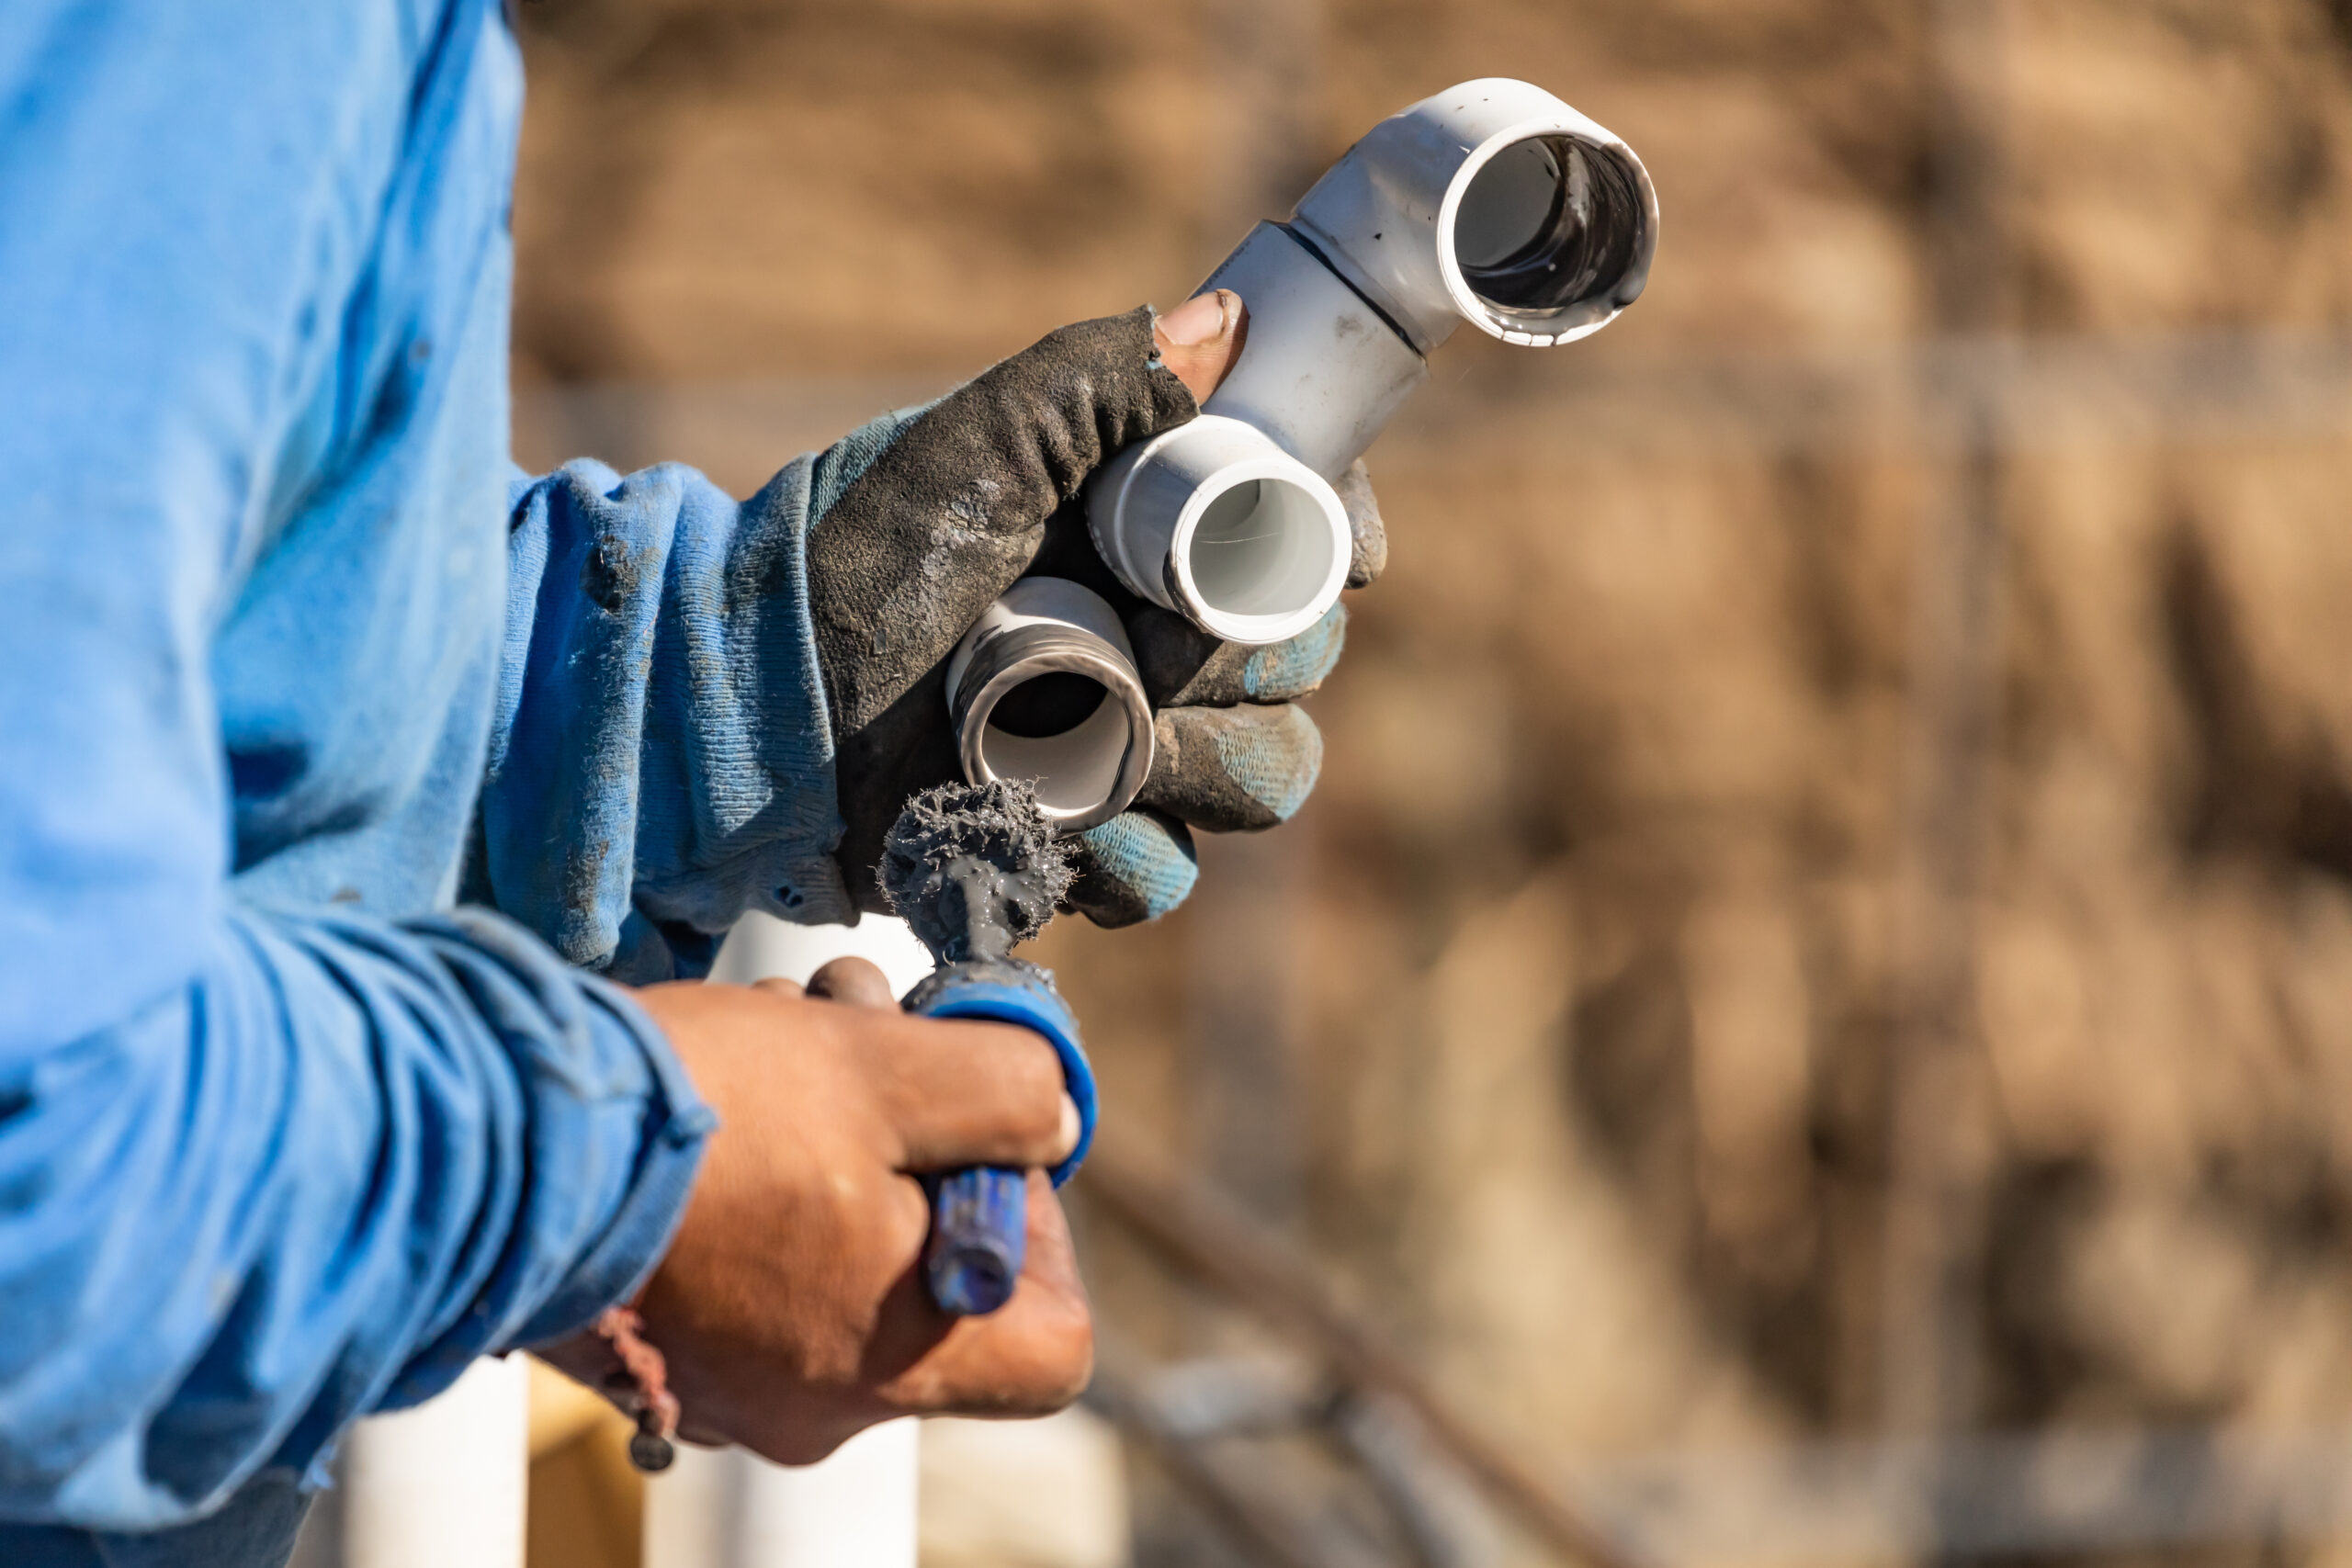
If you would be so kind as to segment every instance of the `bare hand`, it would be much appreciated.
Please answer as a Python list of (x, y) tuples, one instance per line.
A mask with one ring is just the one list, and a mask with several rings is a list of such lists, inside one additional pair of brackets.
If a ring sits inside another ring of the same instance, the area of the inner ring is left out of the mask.
[[(1064, 1406), (1083, 1388), (1091, 1368), (1091, 1326), (1063, 1213), (1042, 1173), (1074, 1147), (1078, 1126), (1053, 1050), (1030, 1032), (1002, 1024), (918, 1019), (900, 1012), (877, 970), (862, 960), (838, 960), (811, 979), (808, 994), (783, 980), (745, 987), (684, 983), (638, 993), (720, 1117), (677, 1238), (638, 1303), (684, 1410), (680, 1435), (699, 1443), (740, 1443), (782, 1463), (810, 1463), (873, 1423), (905, 1414), (1041, 1415)], [(1026, 1265), (1011, 1303), (988, 1317), (948, 1317), (931, 1302), (920, 1269), (931, 1205), (915, 1175), (978, 1163), (1030, 1168)], [(557, 1346), (548, 1359), (592, 1383), (602, 1352), (593, 1339)]]

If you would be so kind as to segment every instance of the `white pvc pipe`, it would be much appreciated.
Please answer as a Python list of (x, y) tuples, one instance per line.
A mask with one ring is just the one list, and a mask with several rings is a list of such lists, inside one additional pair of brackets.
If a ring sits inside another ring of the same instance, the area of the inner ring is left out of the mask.
[(340, 1568), (517, 1568), (524, 1562), (528, 1473), (528, 1369), (522, 1356), (478, 1359), (445, 1393), (411, 1410), (368, 1418), (356, 1425), (342, 1447), (339, 1511)]
[(715, 983), (745, 984), (761, 978), (780, 977), (805, 984), (817, 969), (836, 957), (856, 956), (876, 964), (895, 996), (902, 996), (936, 967), (932, 955), (901, 919), (868, 913), (855, 925), (805, 926), (789, 923), (755, 911), (740, 919), (724, 943), (708, 977)]
[[(869, 1429), (816, 1465), (788, 1470), (739, 1450), (701, 1450), (682, 1445), (672, 1469), (647, 1481), (643, 1568), (915, 1568), (918, 1422), (909, 1417)], [(834, 956), (863, 956), (880, 967), (894, 994), (902, 995), (933, 969), (932, 957), (902, 920), (868, 914), (857, 926), (802, 927), (752, 913), (737, 923), (714, 966), (712, 980), (738, 984), (775, 976), (803, 982)]]
[(682, 1447), (672, 1469), (647, 1481), (643, 1568), (914, 1568), (917, 1553), (918, 1420), (906, 1418), (869, 1428), (816, 1465), (794, 1469), (775, 1466), (740, 1450), (710, 1450)]

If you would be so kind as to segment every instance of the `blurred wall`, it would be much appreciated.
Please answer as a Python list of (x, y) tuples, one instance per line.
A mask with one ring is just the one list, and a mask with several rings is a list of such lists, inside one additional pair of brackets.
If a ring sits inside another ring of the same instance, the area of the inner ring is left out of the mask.
[[(1313, 708), (1329, 754), (1276, 890), (1289, 948), (1263, 1011), (1297, 1145), (1295, 1232), (1469, 1405), (1547, 1462), (1675, 1444), (1879, 1432), (1894, 1415), (1922, 1301), (1953, 1364), (1934, 1419), (1970, 1428), (2181, 1421), (2305, 1428), (2352, 1411), (2352, 10), (2323, 0), (2020, 0), (1997, 9), (1971, 112), (1995, 133), (1996, 187), (1966, 209), (1997, 225), (2003, 305), (1974, 323), (1951, 314), (1946, 34), (1956, 0), (1280, 0), (1141, 6), (1107, 0), (537, 0), (521, 7), (531, 73), (518, 231), (517, 375), (543, 460), (582, 425), (532, 413), (666, 385), (840, 419), (968, 373), (1064, 321), (1180, 298), (1241, 231), (1372, 120), (1456, 78), (1510, 73), (1546, 85), (1627, 138), (1650, 164), (1666, 213), (1657, 274), (1639, 306), (1590, 344), (1534, 356), (1463, 340), (1370, 460), (1392, 531), (1389, 576), (1352, 600), (1349, 659)], [(1217, 950), (1196, 908), (1137, 932), (1058, 927), (1045, 942), (1100, 1052), (1114, 1133), (1182, 1153), (1211, 1147), (1194, 957)], [(1977, 494), (1986, 587), (1949, 669), (1976, 681), (1956, 851), (1921, 814), (1957, 753), (1936, 741), (1939, 515)], [(1100, 1225), (1088, 1262), (1106, 1314), (1143, 1344), (1182, 1348), (1188, 1306)], [(743, 491), (819, 434), (785, 418), (679, 429), (680, 450)], [(1894, 1134), (1908, 1052), (1931, 1034), (1956, 1084), (1924, 1179)], [(1905, 1190), (1939, 1195), (1924, 1295), (1886, 1245)], [(1923, 1026), (1919, 975), (1951, 977), (1954, 1006)], [(1956, 424), (1939, 388), (1991, 419)]]

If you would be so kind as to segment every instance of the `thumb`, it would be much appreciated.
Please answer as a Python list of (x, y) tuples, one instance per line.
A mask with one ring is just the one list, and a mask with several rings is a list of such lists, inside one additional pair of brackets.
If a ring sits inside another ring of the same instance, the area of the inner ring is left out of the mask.
[(1204, 403), (1229, 373), (1247, 343), (1249, 314), (1240, 295), (1229, 289), (1220, 289), (1199, 295), (1158, 319), (1154, 327), (1154, 342), (1163, 363), (1178, 376), (1198, 402)]

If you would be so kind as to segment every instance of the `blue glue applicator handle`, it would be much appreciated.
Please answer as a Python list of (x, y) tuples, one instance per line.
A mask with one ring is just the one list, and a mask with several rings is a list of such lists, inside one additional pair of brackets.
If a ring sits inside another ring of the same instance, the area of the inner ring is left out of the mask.
[[(1025, 1258), (1026, 1174), (1017, 1168), (980, 1166), (947, 1174), (933, 1183), (933, 1223), (924, 1259), (926, 1280), (936, 1305), (952, 1315), (981, 1315), (996, 1311), (1011, 1298)], [(991, 964), (986, 978), (959, 976), (960, 964), (948, 966), (909, 995), (908, 1009), (926, 1017), (1003, 1021), (1032, 1029), (1052, 1044), (1063, 1065), (1066, 1086), (1080, 1114), (1080, 1132), (1076, 1148), (1049, 1176), (1057, 1188), (1074, 1173), (1091, 1145), (1097, 1114), (1095, 1086), (1071, 1012), (1038, 970), (1036, 981), (1005, 977), (1005, 965)]]

